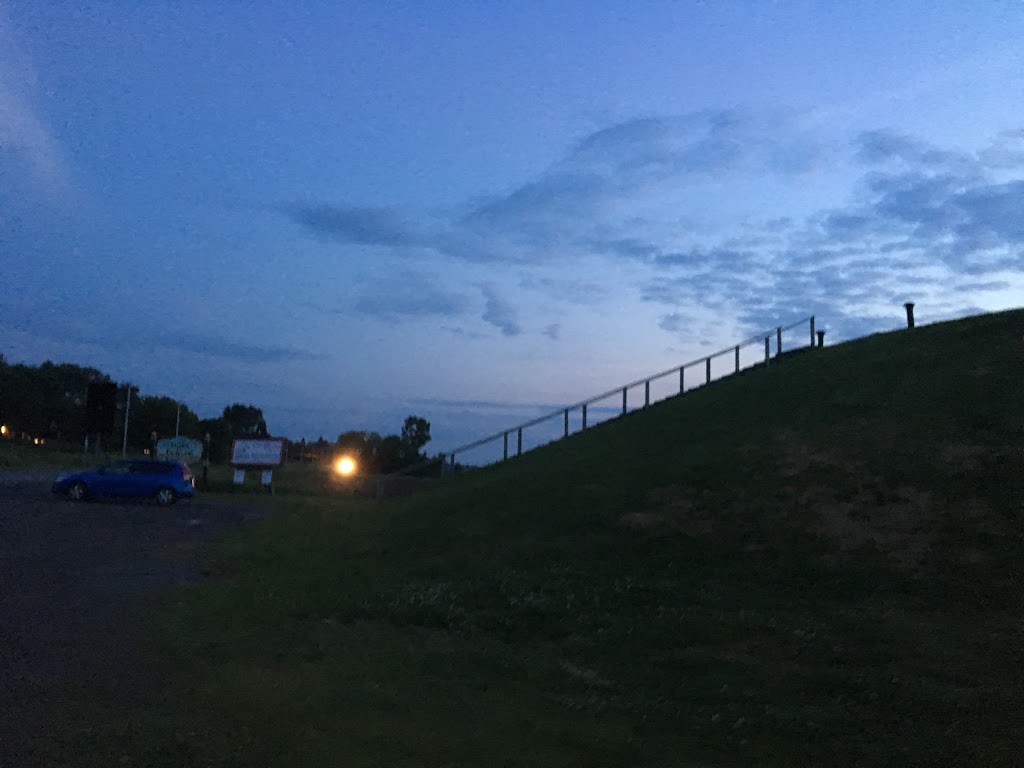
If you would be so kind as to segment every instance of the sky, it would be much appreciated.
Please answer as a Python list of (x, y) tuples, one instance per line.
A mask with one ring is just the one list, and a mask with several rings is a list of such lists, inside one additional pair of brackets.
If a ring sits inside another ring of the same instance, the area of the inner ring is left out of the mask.
[(182, 401), (205, 418), (238, 400), (262, 406), (273, 434), (311, 438), (359, 428), (394, 434), (409, 413), (430, 419), (437, 452), (812, 315), (831, 343), (905, 325), (904, 301), (915, 301), (918, 323), (1024, 305), (1024, 6), (1021, 0), (856, 2), (322, 2), (304, 1), (89, 3), (0, 0), (0, 355), (17, 362), (67, 361), (99, 367), (115, 378)]

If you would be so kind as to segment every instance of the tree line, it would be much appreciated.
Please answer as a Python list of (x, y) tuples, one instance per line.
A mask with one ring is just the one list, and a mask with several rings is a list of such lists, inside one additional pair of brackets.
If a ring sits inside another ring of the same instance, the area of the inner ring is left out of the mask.
[[(45, 362), (37, 366), (9, 363), (0, 354), (0, 423), (5, 429), (7, 439), (48, 441), (68, 449), (84, 445), (87, 394), (90, 381), (111, 382), (111, 378), (100, 370), (68, 363)], [(162, 438), (178, 434), (202, 441), (206, 435), (210, 435), (209, 456), (214, 464), (228, 461), (232, 440), (271, 436), (261, 408), (253, 404), (233, 403), (225, 407), (218, 417), (203, 419), (185, 404), (167, 396), (142, 394), (137, 386), (127, 383), (117, 383), (117, 409), (111, 434), (103, 436), (103, 448), (110, 450), (120, 449), (124, 433), (125, 408), (129, 401), (128, 414), (127, 446), (132, 453), (140, 453), (151, 446), (152, 435)], [(358, 461), (363, 472), (384, 473), (415, 467), (429, 458), (422, 450), (430, 441), (430, 422), (418, 416), (408, 416), (398, 434), (386, 435), (363, 431), (344, 431), (333, 444), (322, 437), (310, 442), (285, 439), (288, 457), (293, 460), (326, 460), (338, 453), (349, 454)]]

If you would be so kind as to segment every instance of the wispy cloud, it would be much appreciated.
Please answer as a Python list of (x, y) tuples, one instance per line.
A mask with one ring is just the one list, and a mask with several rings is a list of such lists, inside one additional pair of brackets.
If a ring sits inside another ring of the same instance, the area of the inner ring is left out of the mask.
[(529, 275), (519, 280), (519, 288), (528, 291), (534, 291), (542, 295), (547, 299), (582, 306), (592, 306), (600, 303), (608, 297), (609, 291), (607, 287), (591, 280), (584, 280), (577, 277), (569, 279)]
[[(309, 232), (346, 243), (394, 248), (425, 248), (450, 257), (475, 262), (546, 262), (556, 249), (578, 251), (581, 242), (599, 246), (593, 230), (602, 215), (614, 216), (620, 203), (662, 187), (697, 183), (738, 173), (770, 174), (785, 177), (802, 174), (815, 167), (823, 153), (819, 142), (799, 131), (788, 116), (720, 110), (673, 117), (652, 117), (627, 121), (589, 134), (574, 144), (565, 156), (533, 181), (476, 203), (461, 215), (444, 221), (411, 217), (391, 208), (370, 208), (322, 202), (284, 205), (282, 211)], [(779, 129), (781, 120), (789, 130)]]
[(313, 233), (348, 243), (392, 247), (420, 245), (424, 242), (423, 236), (415, 232), (413, 228), (397, 210), (386, 208), (357, 207), (322, 204), (295, 204), (283, 207), (284, 212), (294, 221)]
[(337, 304), (327, 306), (312, 301), (305, 304), (311, 308), (332, 314), (374, 318), (391, 322), (420, 319), (428, 317), (449, 318), (465, 315), (471, 310), (473, 303), (467, 294), (447, 289), (430, 276), (420, 271), (407, 269), (397, 271), (384, 276), (358, 277), (353, 278), (355, 289), (352, 295), (340, 299)]
[(40, 317), (38, 312), (31, 314), (15, 303), (0, 310), (0, 327), (44, 339), (74, 345), (89, 345), (108, 350), (131, 351), (146, 355), (159, 354), (159, 350), (169, 350), (254, 364), (326, 360), (326, 355), (290, 345), (254, 344), (212, 333), (197, 332), (179, 328), (170, 330), (144, 322), (127, 327), (122, 319), (111, 315), (95, 317), (93, 325), (86, 325), (80, 320), (69, 318), (65, 313), (49, 312)]
[(686, 323), (686, 318), (681, 313), (676, 312), (664, 315), (659, 319), (658, 326), (663, 330), (673, 333), (677, 333), (685, 329)]
[(486, 322), (496, 327), (506, 336), (517, 336), (523, 331), (518, 319), (518, 312), (510, 303), (498, 294), (494, 286), (489, 284), (480, 286), (486, 302), (482, 318)]
[[(1004, 131), (976, 151), (944, 148), (909, 134), (879, 128), (842, 139), (807, 133), (792, 115), (725, 110), (626, 121), (584, 136), (557, 162), (530, 182), (473, 204), (446, 221), (418, 219), (387, 209), (305, 207), (298, 218), (308, 229), (348, 242), (408, 251), (410, 246), (468, 262), (529, 265), (531, 272), (513, 288), (542, 294), (554, 304), (596, 305), (607, 300), (607, 281), (576, 282), (553, 276), (551, 266), (565, 268), (590, 258), (637, 265), (635, 283), (619, 287), (666, 308), (659, 325), (676, 333), (688, 307), (700, 307), (727, 314), (759, 329), (789, 315), (826, 311), (843, 323), (914, 296), (929, 296), (959, 306), (950, 286), (964, 285), (979, 293), (1006, 285), (1005, 272), (1022, 273), (1024, 243), (1024, 130)], [(811, 174), (840, 172), (849, 180), (845, 199), (837, 189), (815, 210), (812, 203), (791, 212), (769, 207), (760, 221), (728, 208), (730, 200), (719, 201), (715, 224), (667, 214), (662, 201), (686, 192), (700, 206), (702, 190), (747, 189), (746, 210), (765, 206), (761, 184), (792, 192)], [(483, 289), (486, 306), (481, 318), (509, 337), (523, 332), (512, 300), (491, 286)], [(462, 302), (437, 299), (436, 306), (462, 309)]]
[(390, 320), (430, 317), (453, 317), (465, 314), (471, 306), (470, 298), (464, 294), (446, 289), (422, 273), (408, 271), (371, 281), (363, 285), (353, 307), (355, 313)]
[[(610, 211), (615, 204), (665, 185), (693, 183), (712, 178), (720, 179), (735, 173), (776, 174), (786, 176), (807, 172), (817, 163), (822, 151), (818, 143), (798, 130), (785, 115), (763, 115), (735, 110), (698, 112), (680, 117), (655, 117), (630, 120), (595, 132), (581, 139), (564, 158), (537, 179), (476, 207), (459, 222), (467, 227), (516, 235), (521, 241), (538, 245), (538, 241), (577, 236), (595, 223), (593, 218)], [(788, 130), (779, 130), (783, 121)]]
[(27, 180), (38, 190), (49, 196), (57, 196), (67, 191), (69, 186), (69, 177), (60, 146), (35, 106), (35, 91), (37, 80), (30, 61), (20, 50), (2, 8), (0, 8), (0, 195), (19, 195), (23, 190), (18, 186), (20, 180)]
[(184, 333), (169, 333), (167, 334), (155, 334), (147, 340), (149, 345), (196, 353), (213, 357), (226, 358), (247, 363), (271, 363), (325, 360), (325, 355), (308, 351), (298, 347), (248, 344), (227, 339), (219, 336)]
[(545, 327), (542, 334), (554, 341), (560, 340), (561, 329), (561, 325), (558, 323), (554, 323)]

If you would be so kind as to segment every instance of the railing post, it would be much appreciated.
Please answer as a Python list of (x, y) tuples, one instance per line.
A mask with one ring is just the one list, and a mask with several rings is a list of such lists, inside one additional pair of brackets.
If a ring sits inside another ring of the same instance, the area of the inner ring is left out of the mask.
[(740, 347), (738, 344), (735, 348), (735, 372), (739, 374), (740, 368)]
[(907, 327), (911, 329), (915, 327), (914, 308), (915, 305), (914, 302), (906, 302), (904, 305), (906, 311), (907, 319)]
[(520, 456), (522, 453), (522, 428), (519, 428), (517, 432), (517, 456)]
[(769, 365), (770, 361), (770, 337), (766, 336), (764, 341), (765, 353), (765, 366)]
[(813, 348), (815, 341), (815, 317), (811, 316), (809, 320), (810, 328), (810, 343)]
[(583, 430), (585, 430), (587, 426), (587, 405), (583, 403), (582, 408), (582, 414), (581, 425)]
[(706, 383), (710, 384), (711, 380), (711, 359), (709, 356), (706, 360)]
[(684, 380), (684, 376), (685, 366), (681, 366), (679, 370), (679, 393), (683, 394), (685, 390)]
[(777, 327), (777, 348), (776, 355), (779, 356), (782, 354), (782, 327)]
[(508, 460), (508, 432), (506, 431), (503, 436), (503, 460)]
[(627, 388), (623, 386), (622, 393), (622, 413), (624, 416), (627, 412)]
[(569, 410), (565, 408), (564, 415), (564, 437), (569, 437)]
[(650, 382), (649, 380), (645, 382), (645, 400), (644, 407), (647, 408), (650, 404)]

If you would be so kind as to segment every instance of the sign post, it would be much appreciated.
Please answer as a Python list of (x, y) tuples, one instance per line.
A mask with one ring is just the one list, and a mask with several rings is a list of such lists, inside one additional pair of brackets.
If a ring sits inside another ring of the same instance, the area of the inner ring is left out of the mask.
[(283, 466), (284, 460), (284, 439), (263, 438), (261, 439), (241, 439), (233, 441), (231, 451), (230, 464), (235, 467), (234, 484), (239, 485), (244, 484), (245, 469), (262, 470), (261, 483), (268, 493), (273, 493), (272, 477), (273, 469)]

